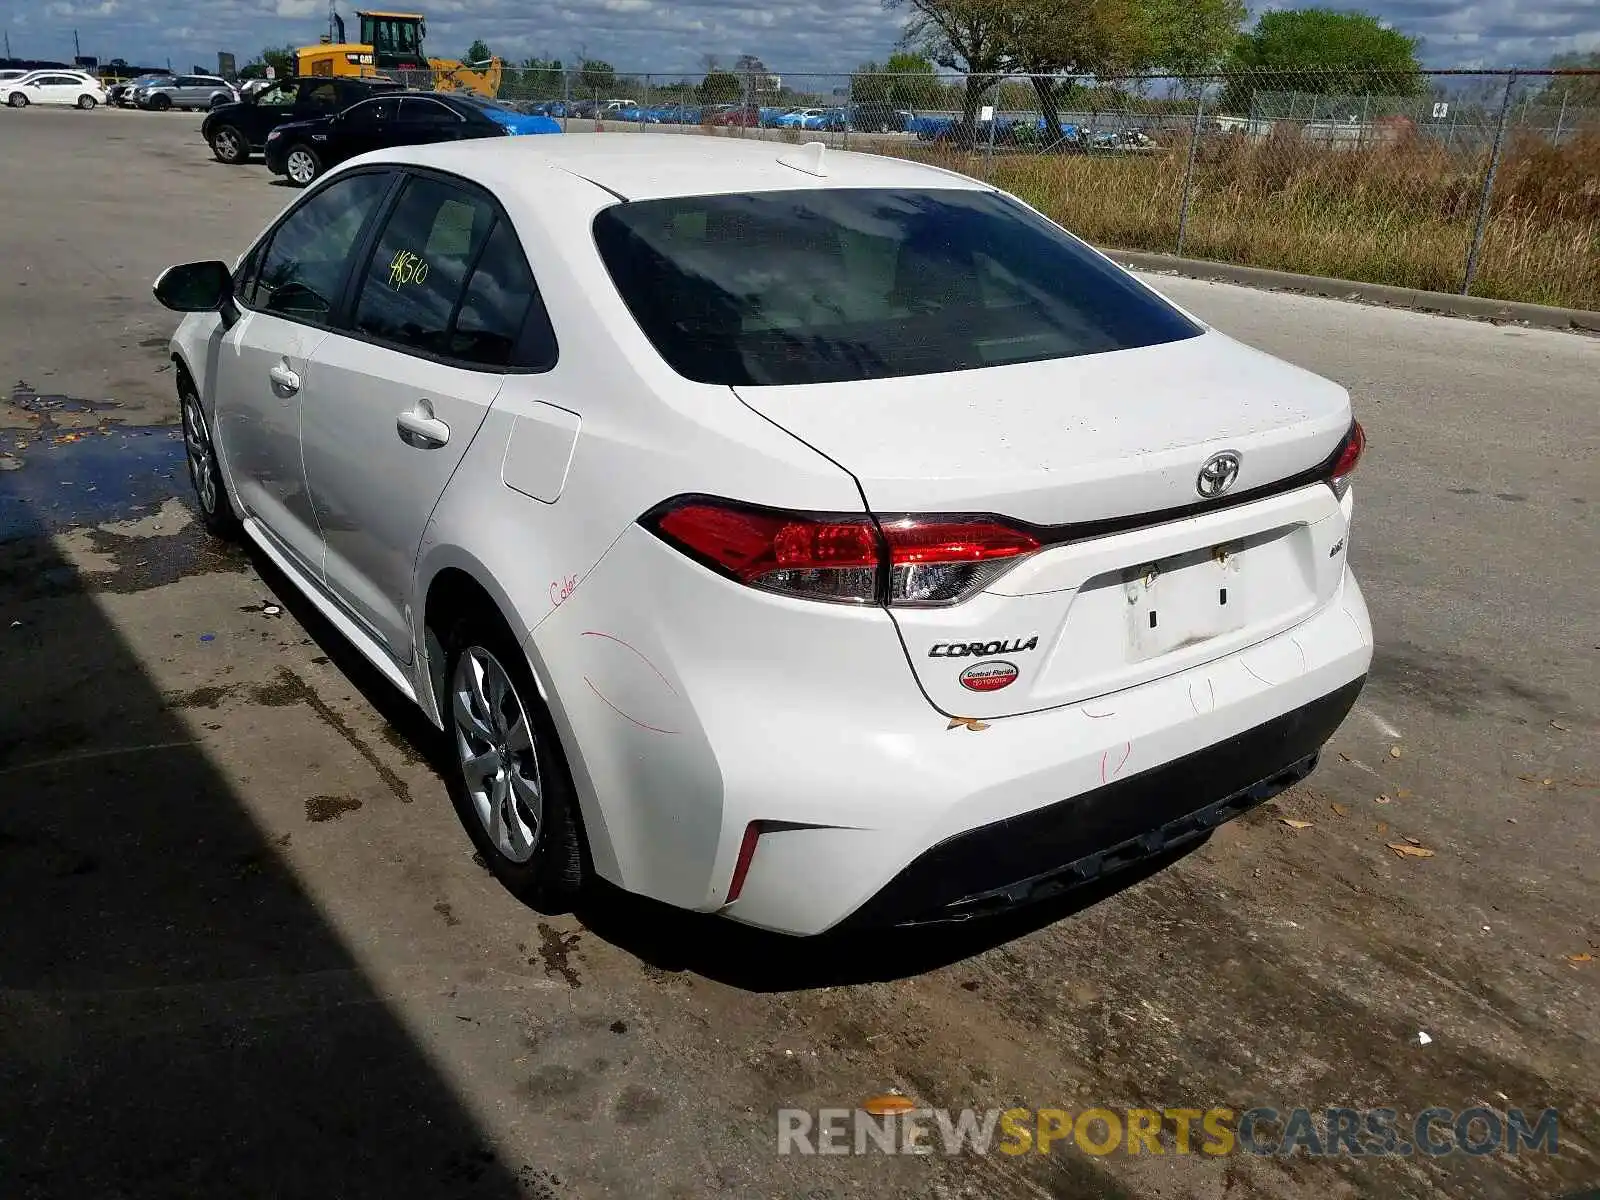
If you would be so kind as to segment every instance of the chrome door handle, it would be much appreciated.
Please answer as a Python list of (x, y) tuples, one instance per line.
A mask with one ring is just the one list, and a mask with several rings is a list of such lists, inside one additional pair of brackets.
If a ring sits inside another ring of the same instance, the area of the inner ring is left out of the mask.
[(298, 392), (301, 386), (300, 376), (285, 364), (278, 364), (269, 369), (269, 377), (277, 393), (285, 397), (292, 396)]
[(420, 444), (424, 448), (436, 448), (446, 444), (450, 436), (450, 429), (448, 425), (434, 416), (430, 401), (420, 400), (413, 409), (401, 412), (396, 419), (397, 428), (402, 440), (413, 445)]

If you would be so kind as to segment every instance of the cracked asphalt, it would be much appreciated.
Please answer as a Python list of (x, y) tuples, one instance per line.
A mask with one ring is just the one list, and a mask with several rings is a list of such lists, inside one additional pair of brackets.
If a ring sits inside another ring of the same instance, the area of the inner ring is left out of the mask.
[[(1600, 567), (1600, 340), (1163, 278), (1155, 282), (1210, 323), (1349, 385), (1372, 442), (1358, 480), (1352, 558), (1372, 606), (1379, 646), (1368, 690), (1311, 778), (1183, 857), (1097, 893), (981, 927), (800, 945), (607, 893), (559, 918), (520, 907), (481, 868), (447, 801), (430, 732), (258, 556), (207, 541), (191, 517), (164, 346), (174, 320), (149, 299), (150, 280), (170, 261), (233, 256), (292, 195), (263, 171), (215, 164), (184, 115), (0, 111), (7, 202), (0, 211), (0, 992), (0, 1194), (9, 1197), (1002, 1197), (1566, 1197), (1600, 1186)], [(1386, 1157), (1091, 1153), (1068, 1140), (1047, 1155), (803, 1156), (777, 1154), (777, 1109), (851, 1106), (894, 1089), (927, 1107), (1219, 1107), (1561, 1110), (1558, 1153)]]

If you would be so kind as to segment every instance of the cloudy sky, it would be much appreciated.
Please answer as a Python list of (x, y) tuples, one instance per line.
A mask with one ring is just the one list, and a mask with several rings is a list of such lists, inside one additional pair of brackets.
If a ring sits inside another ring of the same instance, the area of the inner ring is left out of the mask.
[[(846, 70), (862, 60), (884, 57), (903, 23), (876, 0), (812, 0), (810, 4), (751, 3), (746, 0), (561, 0), (542, 5), (491, 0), (409, 0), (430, 17), (429, 50), (436, 56), (458, 57), (477, 36), (507, 59), (547, 53), (569, 61), (582, 52), (630, 71), (696, 71), (710, 54), (728, 62), (741, 53), (755, 53), (775, 72)], [(71, 59), (75, 29), (84, 53), (158, 64), (170, 59), (175, 68), (215, 63), (217, 50), (233, 51), (241, 64), (267, 45), (311, 43), (326, 26), (326, 0), (197, 0), (181, 6), (173, 0), (0, 0), (0, 23), (17, 57)], [(1369, 0), (1361, 6), (1423, 41), (1423, 59), (1432, 66), (1540, 65), (1559, 52), (1600, 50), (1600, 0)], [(1257, 7), (1291, 7), (1289, 0), (1258, 0)], [(1333, 7), (1354, 7), (1348, 0), (1323, 0)]]

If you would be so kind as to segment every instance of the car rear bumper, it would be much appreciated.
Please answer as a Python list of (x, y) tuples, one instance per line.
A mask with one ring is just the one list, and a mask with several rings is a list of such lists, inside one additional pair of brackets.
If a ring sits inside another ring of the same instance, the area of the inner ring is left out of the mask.
[[(886, 611), (772, 597), (716, 577), (636, 527), (529, 636), (530, 660), (546, 688), (577, 784), (598, 871), (627, 890), (775, 931), (810, 936), (852, 919), (876, 923), (948, 919), (1024, 901), (1113, 868), (1143, 850), (1179, 844), (1302, 777), (1355, 698), (1373, 655), (1370, 621), (1358, 584), (1346, 571), (1331, 601), (1292, 629), (1214, 661), (1087, 702), (969, 725), (936, 711), (917, 687)], [(741, 848), (753, 829), (755, 841), (741, 889), (729, 900)]]
[(1307, 777), (1316, 766), (1318, 752), (1351, 709), (1365, 682), (1364, 676), (1301, 707), (1202, 750), (1054, 804), (955, 835), (924, 852), (847, 919), (850, 927), (959, 921), (1045, 900), (1196, 840)]

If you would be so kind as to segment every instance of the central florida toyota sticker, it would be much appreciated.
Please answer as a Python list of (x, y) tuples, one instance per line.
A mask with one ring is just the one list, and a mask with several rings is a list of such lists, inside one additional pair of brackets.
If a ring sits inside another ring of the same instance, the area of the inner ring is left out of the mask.
[(964, 687), (970, 690), (983, 693), (996, 691), (1006, 687), (1015, 681), (1018, 675), (1018, 668), (1012, 663), (1001, 660), (990, 660), (972, 665), (961, 672), (959, 680)]

